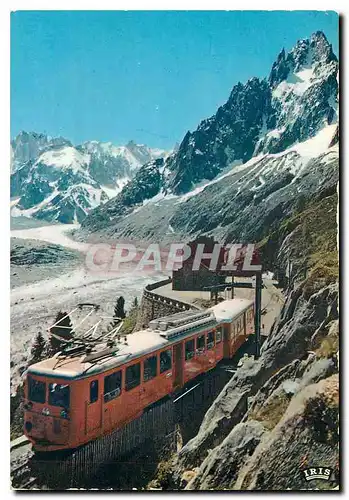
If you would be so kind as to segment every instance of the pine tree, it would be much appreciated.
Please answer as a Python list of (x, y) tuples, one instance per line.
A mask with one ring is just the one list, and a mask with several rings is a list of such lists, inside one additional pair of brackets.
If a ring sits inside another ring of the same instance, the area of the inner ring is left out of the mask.
[(28, 364), (28, 366), (29, 366), (42, 360), (45, 356), (46, 341), (45, 340), (41, 332), (42, 331), (39, 331), (36, 336), (33, 343), (31, 350), (30, 357)]
[(126, 317), (123, 322), (120, 332), (123, 335), (127, 335), (131, 333), (135, 330), (137, 322), (139, 310), (138, 302), (138, 298), (136, 296), (133, 300), (131, 307), (128, 312)]
[[(50, 333), (61, 337), (66, 340), (72, 340), (74, 335), (72, 324), (69, 316), (64, 312), (60, 311), (57, 315), (55, 322), (55, 326), (51, 327)], [(52, 335), (50, 335), (49, 349), (49, 353), (51, 356), (56, 353), (60, 351), (67, 343), (61, 341)]]
[(123, 319), (127, 316), (126, 315), (124, 308), (125, 300), (122, 295), (117, 300), (114, 310), (113, 320), (113, 324), (116, 325), (120, 322), (120, 318)]

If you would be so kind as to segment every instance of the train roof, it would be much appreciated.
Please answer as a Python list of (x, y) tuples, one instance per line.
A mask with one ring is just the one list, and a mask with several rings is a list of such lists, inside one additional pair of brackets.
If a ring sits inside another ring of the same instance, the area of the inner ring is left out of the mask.
[(106, 349), (106, 342), (94, 346), (93, 351), (89, 354), (83, 353), (66, 355), (60, 354), (32, 365), (28, 369), (28, 373), (57, 378), (68, 379), (78, 379), (104, 372), (147, 354), (164, 349), (180, 339), (184, 339), (202, 330), (212, 328), (220, 324), (231, 322), (251, 305), (253, 301), (245, 299), (231, 299), (222, 302), (206, 310), (193, 310), (185, 311), (150, 321), (149, 328), (127, 335), (127, 341), (118, 341), (113, 348)]
[(236, 317), (244, 311), (255, 302), (251, 300), (245, 299), (241, 299), (237, 299), (225, 300), (212, 307), (211, 309), (214, 313), (216, 318), (219, 322), (229, 323), (233, 321)]

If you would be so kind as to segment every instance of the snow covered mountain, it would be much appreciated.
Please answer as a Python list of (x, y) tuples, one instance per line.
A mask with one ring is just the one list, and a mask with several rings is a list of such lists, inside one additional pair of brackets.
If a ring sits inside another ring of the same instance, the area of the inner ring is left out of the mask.
[(15, 171), (19, 167), (28, 161), (37, 158), (39, 154), (49, 148), (70, 145), (72, 143), (61, 137), (53, 138), (43, 134), (33, 132), (29, 133), (22, 130), (15, 139), (11, 141), (11, 172)]
[(40, 219), (53, 220), (65, 223), (80, 222), (91, 209), (117, 195), (136, 173), (142, 164), (165, 155), (164, 151), (150, 148), (144, 145), (138, 145), (131, 141), (125, 146), (116, 146), (111, 143), (102, 143), (95, 141), (86, 142), (76, 147), (63, 138), (51, 138), (41, 134), (21, 132), (11, 143), (12, 158), (11, 189), (11, 196), (17, 198), (16, 202), (11, 211), (12, 216), (21, 215), (32, 216)]
[(233, 87), (228, 100), (212, 117), (202, 121), (194, 132), (187, 132), (180, 146), (163, 162), (148, 162), (117, 196), (91, 212), (82, 223), (81, 237), (100, 230), (107, 236), (124, 236), (147, 239), (191, 239), (198, 234), (207, 234), (226, 241), (242, 238), (251, 241), (257, 241), (265, 236), (272, 227), (294, 210), (300, 202), (335, 188), (338, 177), (338, 62), (324, 34), (316, 31), (310, 39), (300, 40), (289, 53), (280, 52), (267, 79), (252, 78), (245, 84), (239, 83)]
[(167, 163), (170, 173), (167, 184), (169, 189), (177, 194), (186, 192), (192, 189), (194, 184), (204, 179), (210, 180), (226, 167), (233, 162), (245, 162), (260, 152), (276, 153), (284, 150), (295, 143), (313, 137), (320, 129), (336, 120), (338, 86), (337, 81), (338, 62), (323, 32), (316, 32), (308, 39), (299, 41), (287, 55), (282, 50), (272, 68), (268, 79), (251, 78), (245, 85), (239, 83), (233, 87), (228, 101), (210, 118), (201, 122), (196, 131), (187, 133), (180, 146), (178, 153)]

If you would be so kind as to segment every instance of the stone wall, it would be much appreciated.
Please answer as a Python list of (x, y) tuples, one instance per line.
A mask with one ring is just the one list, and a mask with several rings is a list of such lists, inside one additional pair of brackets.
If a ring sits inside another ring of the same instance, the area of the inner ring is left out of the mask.
[(185, 310), (194, 309), (198, 309), (198, 307), (183, 301), (181, 301), (160, 295), (156, 294), (156, 289), (172, 282), (171, 278), (149, 285), (145, 287), (141, 301), (139, 313), (135, 330), (143, 329), (148, 327), (150, 321), (161, 317), (177, 313)]

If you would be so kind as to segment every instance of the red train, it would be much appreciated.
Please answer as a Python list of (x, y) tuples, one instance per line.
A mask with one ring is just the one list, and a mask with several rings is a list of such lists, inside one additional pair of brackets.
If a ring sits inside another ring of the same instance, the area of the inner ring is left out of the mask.
[(65, 350), (51, 358), (30, 366), (25, 376), (25, 398), (24, 433), (31, 440), (35, 451), (50, 451), (76, 448), (120, 428), (143, 413), (145, 408), (180, 389), (189, 381), (213, 368), (224, 358), (231, 358), (248, 336), (254, 333), (254, 302), (244, 299), (225, 300), (206, 311), (186, 311), (152, 321), (147, 329), (128, 335), (126, 341), (96, 343), (86, 351), (86, 345)]

